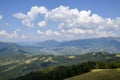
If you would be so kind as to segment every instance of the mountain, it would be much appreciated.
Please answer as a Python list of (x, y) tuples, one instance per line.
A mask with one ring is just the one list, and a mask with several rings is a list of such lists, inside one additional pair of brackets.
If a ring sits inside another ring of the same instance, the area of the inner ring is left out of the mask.
[(120, 47), (120, 44), (119, 46), (120, 42), (119, 42), (120, 38), (119, 39), (119, 40), (116, 38), (109, 37), (107, 38), (99, 38), (87, 39), (77, 40), (73, 40), (65, 42), (64, 42), (59, 46), (73, 46), (83, 48), (87, 47), (86, 48), (88, 47), (95, 46), (105, 47), (103, 46), (113, 46)]
[(19, 45), (15, 43), (9, 42), (0, 42), (0, 55), (3, 56), (4, 55), (5, 57), (5, 55), (18, 54), (31, 54), (29, 52), (25, 51), (24, 52), (24, 47)]
[(120, 42), (120, 37), (109, 37), (112, 39), (116, 41)]
[(84, 52), (82, 51), (86, 52), (90, 52), (101, 51), (106, 51), (111, 53), (120, 52), (120, 38), (109, 37), (107, 38), (97, 38), (89, 39), (75, 40), (67, 41), (60, 44), (60, 47), (72, 47), (76, 48), (80, 50), (80, 52)]
[(0, 41), (0, 48), (5, 47), (16, 47), (14, 46), (19, 47), (21, 47), (15, 43), (11, 42), (4, 42)]
[[(59, 42), (52, 40), (43, 42), (39, 45), (42, 45), (40, 46), (46, 48), (45, 51), (47, 51), (47, 55), (48, 54), (49, 54), (48, 52), (50, 51), (54, 52), (55, 53), (68, 55), (72, 54), (71, 55), (73, 54), (78, 55), (90, 52), (94, 52), (103, 51), (111, 53), (119, 53), (120, 51), (120, 37), (103, 37), (99, 38), (85, 39), (74, 40), (63, 42)], [(43, 51), (43, 49), (40, 50)]]
[(41, 47), (55, 47), (61, 44), (59, 43), (61, 42), (54, 40), (48, 40), (46, 41), (41, 42), (39, 41), (29, 41), (19, 42), (15, 42), (18, 44), (22, 46), (28, 46)]
[(38, 43), (39, 47), (39, 51), (40, 49), (41, 53), (47, 54), (51, 53), (50, 54), (54, 53), (53, 54), (71, 55), (69, 54), (74, 55), (72, 54), (77, 55), (79, 55), (90, 52), (96, 52), (103, 51), (111, 53), (119, 53), (120, 51), (120, 37), (103, 37), (99, 38), (85, 39), (72, 40), (70, 41), (60, 42), (53, 40), (46, 41)]
[(19, 42), (16, 42), (16, 44), (23, 46), (37, 46), (37, 41), (23, 41)]
[[(23, 50), (23, 54), (24, 53), (28, 52), (37, 55), (35, 54), (50, 55), (79, 55), (90, 52), (97, 52), (102, 51), (112, 53), (119, 53), (120, 51), (120, 37), (101, 37), (103, 38), (99, 38), (85, 39), (73, 40), (69, 41), (61, 42), (55, 40), (51, 40), (40, 42), (38, 41), (34, 42), (36, 41), (30, 42), (29, 41), (23, 42), (13, 43), (5, 42), (7, 43), (3, 42), (0, 42), (0, 52), (2, 52), (6, 51), (5, 53), (9, 54), (7, 53), (9, 52), (16, 53), (16, 52), (12, 52), (13, 51), (17, 50), (18, 48), (18, 51), (17, 52), (20, 53), (22, 52), (18, 52), (19, 51)], [(24, 52), (25, 51), (27, 52)]]
[(74, 55), (72, 54), (77, 55), (79, 55), (90, 52), (96, 52), (103, 51), (111, 53), (119, 53), (120, 51), (120, 37), (100, 37), (102, 38), (98, 38), (84, 39), (73, 40), (69, 41), (61, 42), (55, 40), (51, 40), (40, 42), (39, 41), (35, 42), (36, 41), (32, 42), (22, 42), (24, 43), (20, 44), (28, 47), (26, 48), (28, 52), (31, 52), (35, 54), (52, 55), (52, 54), (55, 55), (55, 54), (58, 55), (71, 55), (69, 54)]
[(55, 40), (48, 40), (43, 42), (37, 43), (37, 44), (42, 47), (46, 47), (44, 48), (49, 47), (56, 47), (60, 45), (62, 43)]

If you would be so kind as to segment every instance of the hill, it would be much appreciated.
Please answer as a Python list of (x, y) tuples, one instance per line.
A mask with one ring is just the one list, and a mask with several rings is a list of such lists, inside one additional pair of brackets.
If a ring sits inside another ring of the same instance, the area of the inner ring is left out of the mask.
[(35, 71), (39, 69), (43, 69), (54, 66), (67, 65), (67, 66), (70, 65), (86, 62), (91, 61), (104, 61), (109, 62), (116, 61), (116, 62), (120, 61), (120, 56), (119, 52), (118, 54), (110, 54), (106, 52), (91, 52), (93, 53), (88, 53), (81, 55), (33, 55), (35, 56), (28, 54), (12, 54), (8, 56), (3, 56), (5, 57), (0, 56), (0, 71), (1, 71), (0, 73), (1, 77), (0, 75), (0, 80), (5, 80), (15, 78), (29, 73)]
[(76, 76), (66, 79), (64, 80), (120, 80), (120, 69), (95, 69), (90, 72), (86, 73)]
[[(75, 40), (67, 41), (60, 44), (60, 46), (66, 48), (66, 47), (70, 47), (68, 49), (70, 50), (68, 51), (72, 51), (69, 49), (71, 47), (76, 48), (76, 50), (78, 50), (82, 53), (91, 52), (102, 51), (106, 51), (111, 53), (120, 52), (119, 49), (120, 51), (120, 38), (115, 37), (117, 38), (113, 37), (105, 37), (101, 38), (97, 38), (89, 39)], [(79, 51), (77, 51), (75, 51), (77, 52)]]
[(36, 43), (41, 47), (46, 47), (44, 48), (49, 47), (56, 47), (60, 45), (62, 43), (55, 40), (47, 40), (47, 41)]
[(29, 52), (25, 51), (25, 49), (23, 48), (26, 48), (15, 43), (9, 42), (0, 42), (0, 57), (13, 55), (14, 54), (31, 54)]
[[(45, 80), (62, 80), (66, 78), (81, 74), (86, 73), (94, 69), (107, 69), (120, 68), (120, 63), (118, 62), (85, 62), (87, 63), (83, 63), (75, 65), (64, 66), (52, 67), (40, 70), (33, 72), (30, 73), (24, 76), (22, 76), (14, 80), (40, 80), (38, 79)], [(120, 79), (119, 78), (119, 74), (116, 74), (120, 72), (118, 72), (116, 73), (115, 73), (113, 77), (116, 78)], [(107, 73), (109, 74), (110, 74), (109, 71), (106, 73), (106, 71), (104, 72), (103, 73), (104, 74), (107, 75)], [(101, 73), (97, 74), (100, 76), (102, 75), (102, 73)], [(102, 79), (100, 80), (105, 80), (101, 78), (104, 78), (107, 80), (105, 77), (100, 78)], [(87, 77), (87, 80), (89, 80), (89, 77)], [(110, 80), (112, 80), (111, 78)]]

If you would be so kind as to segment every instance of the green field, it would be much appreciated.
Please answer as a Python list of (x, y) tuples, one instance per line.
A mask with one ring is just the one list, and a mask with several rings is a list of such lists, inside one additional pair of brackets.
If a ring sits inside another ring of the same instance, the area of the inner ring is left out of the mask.
[(66, 79), (64, 80), (120, 80), (120, 69), (95, 69), (90, 72), (80, 75), (76, 76)]

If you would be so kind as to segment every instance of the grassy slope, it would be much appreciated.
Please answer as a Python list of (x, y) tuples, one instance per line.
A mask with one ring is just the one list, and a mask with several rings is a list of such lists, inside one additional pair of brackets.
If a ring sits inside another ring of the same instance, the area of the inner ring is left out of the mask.
[(90, 72), (80, 75), (76, 76), (66, 79), (64, 80), (120, 80), (120, 69), (96, 69), (94, 70), (93, 70)]

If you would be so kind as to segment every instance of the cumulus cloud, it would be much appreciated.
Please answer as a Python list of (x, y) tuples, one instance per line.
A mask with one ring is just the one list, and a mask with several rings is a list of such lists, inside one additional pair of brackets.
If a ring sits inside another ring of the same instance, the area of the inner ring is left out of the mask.
[(26, 38), (26, 36), (24, 35), (19, 34), (19, 32), (22, 30), (19, 29), (14, 30), (12, 33), (6, 32), (8, 31), (2, 30), (0, 32), (0, 36), (2, 36), (6, 38)]
[[(79, 10), (75, 8), (76, 9), (70, 9), (69, 7), (61, 6), (59, 7), (58, 7), (50, 11), (46, 17), (49, 20), (62, 22), (58, 25), (59, 30), (62, 32), (64, 32), (64, 34), (68, 34), (68, 32), (71, 36), (72, 34), (75, 35), (73, 34), (79, 35), (84, 34), (86, 37), (86, 34), (96, 34), (96, 37), (100, 36), (101, 37), (111, 36), (115, 36), (114, 31), (119, 30), (120, 30), (119, 25), (120, 27), (120, 18), (117, 18), (114, 20), (110, 18), (103, 18), (100, 16), (96, 14), (91, 14), (93, 13), (89, 10), (85, 10), (79, 11)], [(98, 32), (99, 30), (99, 34)]]
[(7, 34), (8, 33), (4, 30), (1, 30), (0, 33), (1, 36), (6, 36)]
[(3, 18), (1, 14), (0, 16), (0, 20), (4, 19)]
[(14, 18), (15, 17), (21, 20), (23, 24), (29, 27), (33, 27), (34, 25), (34, 21), (39, 17), (42, 15), (44, 15), (44, 19), (42, 21), (38, 21), (37, 24), (40, 27), (45, 27), (47, 23), (47, 25), (52, 25), (49, 22), (49, 21), (54, 23), (53, 24), (58, 22), (59, 23), (56, 27), (55, 31), (51, 30), (47, 30), (43, 32), (39, 30), (36, 32), (40, 35), (47, 36), (49, 35), (50, 36), (56, 35), (57, 37), (58, 35), (62, 37), (65, 36), (67, 36), (73, 38), (74, 35), (77, 39), (78, 35), (79, 35), (86, 37), (86, 35), (94, 35), (96, 37), (103, 37), (110, 36), (114, 36), (118, 35), (114, 32), (118, 32), (120, 29), (120, 19), (118, 16), (116, 19), (106, 18), (102, 18), (104, 17), (97, 15), (99, 14), (92, 13), (92, 11), (90, 10), (78, 10), (77, 8), (71, 9), (67, 6), (60, 6), (51, 10), (49, 10), (43, 6), (39, 7), (37, 6), (33, 6), (30, 11), (26, 14), (22, 13), (18, 13), (14, 14)]
[(38, 24), (39, 27), (43, 27), (46, 26), (46, 22), (44, 21), (40, 21)]
[(42, 30), (37, 30), (37, 34), (38, 34), (40, 41), (41, 39), (44, 40), (48, 40), (53, 39), (58, 40), (62, 39), (62, 34), (60, 32), (51, 30), (41, 31)]
[(43, 31), (37, 30), (37, 32), (39, 35), (43, 35), (45, 33), (41, 32)]
[(59, 32), (50, 30), (48, 30), (44, 33), (47, 35), (52, 35), (55, 36), (53, 35), (58, 36), (61, 34)]
[(26, 13), (28, 14), (20, 13), (13, 14), (13, 16), (21, 20), (23, 24), (24, 25), (28, 27), (34, 27), (34, 21), (40, 14), (43, 15), (41, 14), (45, 15), (47, 13), (47, 9), (43, 6), (39, 7), (38, 6), (34, 6), (34, 8), (33, 6), (29, 12)]
[[(96, 14), (92, 14), (90, 10), (84, 11), (80, 11), (77, 9), (69, 9), (69, 7), (61, 6), (52, 10), (51, 11), (47, 16), (48, 19), (56, 21), (61, 21), (63, 28), (77, 28), (90, 29), (88, 28), (92, 29), (97, 28), (100, 26), (107, 26), (107, 28), (111, 27), (112, 25), (113, 28), (117, 28), (115, 27), (114, 26), (114, 25), (112, 21), (115, 21), (110, 19), (111, 18), (105, 18), (105, 19), (100, 16), (99, 16)], [(61, 25), (60, 23), (59, 27)], [(111, 26), (109, 26), (110, 24)]]
[(93, 34), (95, 32), (92, 30), (84, 30), (75, 28), (75, 29), (66, 30), (67, 33), (72, 34), (76, 34), (80, 35), (81, 34)]
[(37, 30), (37, 32), (39, 35), (48, 36), (60, 36), (61, 34), (60, 33), (56, 31), (48, 30), (44, 32), (43, 32), (39, 30)]
[(18, 36), (18, 32), (22, 31), (19, 29), (16, 30), (12, 33), (7, 35), (7, 37), (12, 38), (17, 38)]
[(99, 32), (101, 31), (96, 31), (96, 34), (100, 37), (105, 37), (116, 36), (114, 33), (110, 32), (103, 31)]
[(27, 16), (25, 14), (21, 13), (17, 13), (13, 15), (15, 17), (22, 20), (26, 18)]
[(20, 38), (24, 39), (28, 37), (24, 35), (22, 35), (21, 34)]

